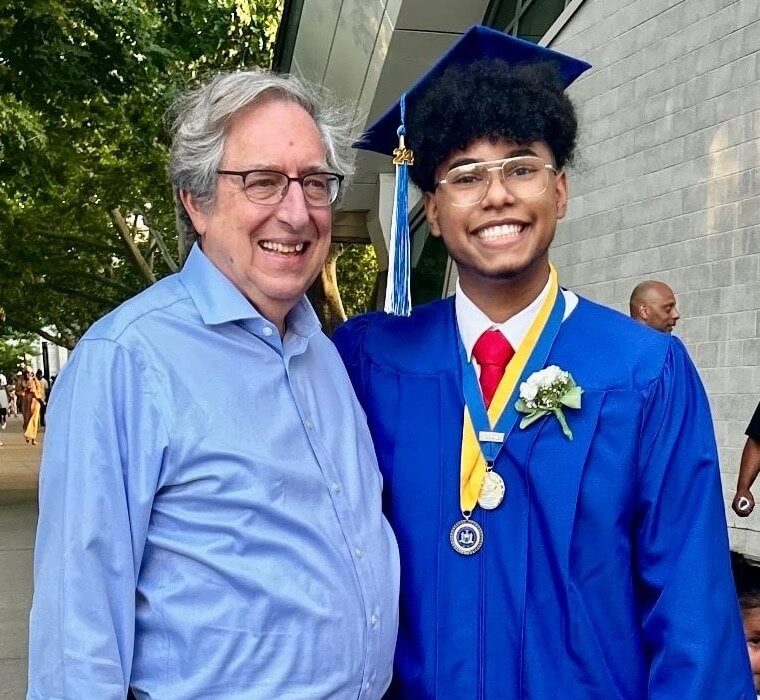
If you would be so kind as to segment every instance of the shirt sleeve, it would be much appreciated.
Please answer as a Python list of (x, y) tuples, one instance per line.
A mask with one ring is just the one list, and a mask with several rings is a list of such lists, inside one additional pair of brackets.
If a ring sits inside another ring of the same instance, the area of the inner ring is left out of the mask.
[(643, 641), (650, 661), (649, 700), (662, 700), (674, 698), (756, 700), (730, 567), (726, 524), (713, 429), (707, 398), (697, 372), (679, 339), (673, 338), (660, 378), (651, 385), (644, 411), (639, 470), (639, 495), (634, 554)]
[(760, 442), (760, 403), (759, 403), (746, 429), (745, 434), (754, 440)]
[(112, 340), (82, 340), (58, 379), (52, 393), (40, 477), (40, 510), (34, 560), (34, 594), (30, 622), (29, 678), (28, 700), (79, 700), (86, 698), (125, 700), (133, 656), (136, 587), (155, 489), (168, 436), (149, 369)]

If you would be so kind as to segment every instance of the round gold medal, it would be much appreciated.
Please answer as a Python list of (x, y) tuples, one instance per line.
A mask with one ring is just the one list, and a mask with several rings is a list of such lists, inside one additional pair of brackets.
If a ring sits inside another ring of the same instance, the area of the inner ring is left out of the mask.
[(478, 505), (485, 510), (492, 510), (498, 507), (502, 503), (506, 491), (506, 487), (503, 479), (494, 470), (488, 470), (485, 474), (478, 498)]

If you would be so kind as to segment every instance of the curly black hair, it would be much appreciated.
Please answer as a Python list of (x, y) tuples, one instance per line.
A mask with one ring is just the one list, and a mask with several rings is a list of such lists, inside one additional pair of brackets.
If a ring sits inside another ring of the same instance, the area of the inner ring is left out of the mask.
[(499, 139), (505, 138), (522, 145), (541, 140), (551, 148), (558, 169), (572, 161), (577, 132), (577, 120), (573, 104), (565, 93), (553, 65), (545, 63), (535, 63), (512, 66), (499, 59), (483, 59), (466, 66), (454, 66), (449, 68), (431, 84), (410, 111), (407, 120), (407, 143), (414, 152), (414, 164), (410, 169), (411, 180), (426, 193), (435, 190), (435, 170), (453, 151), (463, 149), (479, 138)]

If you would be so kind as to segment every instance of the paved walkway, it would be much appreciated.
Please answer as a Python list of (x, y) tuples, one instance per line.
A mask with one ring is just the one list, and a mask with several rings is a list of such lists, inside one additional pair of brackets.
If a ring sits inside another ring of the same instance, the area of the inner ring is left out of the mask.
[(32, 592), (32, 563), (34, 536), (37, 518), (37, 504), (36, 493), (41, 447), (26, 444), (22, 435), (20, 418), (10, 417), (7, 430), (0, 432), (0, 440), (5, 444), (0, 449), (0, 700), (23, 700), (26, 691), (28, 628), (28, 616)]
[(17, 416), (10, 416), (6, 431), (0, 431), (0, 440), (5, 444), (0, 449), (0, 493), (9, 492), (36, 491), (40, 457), (41, 453), (41, 442), (44, 438), (44, 431), (40, 432), (37, 442), (40, 444), (33, 446), (25, 442), (21, 429), (21, 418)]

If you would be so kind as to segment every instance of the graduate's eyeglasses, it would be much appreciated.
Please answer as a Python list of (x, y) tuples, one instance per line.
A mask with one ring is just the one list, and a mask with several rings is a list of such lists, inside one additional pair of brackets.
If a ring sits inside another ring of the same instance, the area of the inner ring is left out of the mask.
[(492, 183), (493, 173), (499, 172), (502, 184), (510, 194), (519, 199), (529, 199), (539, 197), (547, 190), (551, 173), (558, 172), (553, 166), (544, 162), (541, 158), (530, 156), (521, 156), (499, 160), (461, 165), (450, 170), (437, 184), (453, 206), (464, 207), (476, 205), (484, 199)]
[(284, 199), (292, 182), (299, 182), (306, 202), (310, 206), (321, 207), (328, 206), (335, 202), (339, 194), (343, 176), (337, 173), (323, 172), (312, 173), (299, 177), (291, 177), (279, 171), (254, 169), (245, 171), (217, 170), (217, 174), (237, 176), (242, 178), (244, 191), (248, 200), (255, 204), (270, 206), (277, 205)]

